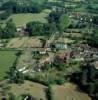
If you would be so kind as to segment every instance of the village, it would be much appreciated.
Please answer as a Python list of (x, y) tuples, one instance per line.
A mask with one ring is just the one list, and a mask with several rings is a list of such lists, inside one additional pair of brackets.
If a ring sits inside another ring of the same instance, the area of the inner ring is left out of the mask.
[[(42, 67), (43, 67), (45, 63), (50, 63), (50, 64), (54, 62), (55, 62), (56, 58), (57, 60), (61, 60), (66, 64), (71, 63), (71, 61), (77, 62), (77, 63), (81, 62), (79, 63), (84, 63), (85, 60), (94, 62), (95, 64), (96, 70), (98, 66), (96, 65), (98, 61), (98, 53), (96, 48), (92, 48), (86, 44), (74, 44), (74, 40), (73, 40), (66, 38), (58, 37), (60, 38), (56, 39), (54, 37), (53, 41), (51, 41), (51, 43), (46, 42), (51, 40), (48, 40), (47, 40), (43, 47), (27, 48), (27, 49), (23, 51), (23, 53), (20, 58), (21, 59), (19, 59), (21, 63), (17, 64), (17, 67), (20, 72), (27, 73), (32, 72), (32, 73), (36, 72), (40, 72), (42, 71)], [(29, 58), (29, 59), (25, 56), (32, 56), (30, 57)], [(23, 66), (22, 64), (23, 61)], [(32, 44), (33, 46), (33, 43)], [(72, 45), (69, 45), (70, 44)]]
[(38, 0), (28, 0), (30, 1), (22, 0), (7, 0), (9, 1), (3, 0), (5, 1), (0, 1), (0, 100), (98, 100), (98, 41), (98, 4), (97, 0)]

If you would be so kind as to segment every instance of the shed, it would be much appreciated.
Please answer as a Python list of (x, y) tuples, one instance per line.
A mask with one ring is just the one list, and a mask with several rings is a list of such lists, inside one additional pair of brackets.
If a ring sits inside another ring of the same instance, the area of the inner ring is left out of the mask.
[(55, 44), (55, 47), (58, 49), (67, 49), (67, 44), (66, 44), (62, 42), (59, 42)]

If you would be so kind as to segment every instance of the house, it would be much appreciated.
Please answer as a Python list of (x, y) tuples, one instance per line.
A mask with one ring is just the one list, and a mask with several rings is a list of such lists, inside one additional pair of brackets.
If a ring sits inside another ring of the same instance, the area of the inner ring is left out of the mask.
[(16, 30), (18, 35), (23, 36), (24, 35), (28, 36), (28, 32), (26, 30), (25, 32), (25, 27), (17, 27), (17, 29)]
[(39, 52), (39, 53), (43, 55), (47, 53), (47, 49), (45, 48), (41, 48)]
[(18, 32), (22, 32), (23, 30), (23, 28), (21, 27), (19, 27), (15, 30)]
[(58, 49), (67, 49), (67, 45), (66, 44), (62, 42), (59, 42), (55, 44), (55, 47)]
[(50, 52), (51, 50), (50, 46), (49, 48), (48, 46), (46, 49), (47, 52)]

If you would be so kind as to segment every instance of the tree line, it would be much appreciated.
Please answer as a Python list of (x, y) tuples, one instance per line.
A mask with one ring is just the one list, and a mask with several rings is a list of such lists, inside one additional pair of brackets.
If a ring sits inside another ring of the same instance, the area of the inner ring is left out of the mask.
[(8, 18), (12, 13), (38, 13), (42, 11), (45, 7), (44, 4), (41, 5), (35, 2), (32, 3), (27, 5), (21, 5), (16, 2), (12, 1), (7, 1), (9, 2), (6, 2), (3, 4), (2, 5), (0, 8), (0, 10), (2, 10), (6, 11), (1, 14), (0, 15), (0, 19), (4, 19), (3, 20)]
[(93, 64), (87, 63), (83, 65), (81, 65), (81, 71), (77, 73), (77, 72), (73, 74), (72, 73), (71, 80), (78, 84), (81, 88), (83, 90), (90, 95), (93, 99), (94, 100), (98, 100), (98, 76), (97, 78), (98, 74), (98, 70), (92, 65)]

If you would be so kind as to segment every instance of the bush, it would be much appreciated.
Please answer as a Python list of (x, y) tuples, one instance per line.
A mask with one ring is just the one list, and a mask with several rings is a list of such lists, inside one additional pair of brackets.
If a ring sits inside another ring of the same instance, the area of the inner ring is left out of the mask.
[(49, 84), (47, 92), (47, 96), (48, 100), (54, 100), (53, 97), (53, 93), (52, 88)]

